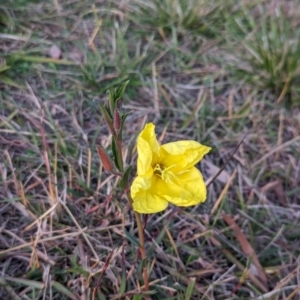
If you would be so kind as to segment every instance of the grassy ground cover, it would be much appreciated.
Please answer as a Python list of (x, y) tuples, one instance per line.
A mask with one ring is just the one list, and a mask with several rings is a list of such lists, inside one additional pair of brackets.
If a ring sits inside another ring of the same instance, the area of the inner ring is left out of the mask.
[[(193, 299), (300, 299), (300, 246), (300, 109), (300, 1), (200, 0), (54, 0), (50, 1), (2, 0), (0, 4), (0, 299)], [(139, 240), (132, 210), (118, 186), (119, 178), (104, 171), (97, 154), (96, 144), (110, 150), (111, 138), (98, 105), (106, 102), (108, 89), (119, 87), (128, 80), (122, 111), (130, 113), (125, 123), (123, 155), (127, 165), (136, 166), (136, 138), (146, 122), (155, 122), (159, 139), (164, 142), (192, 139), (214, 148), (199, 165), (208, 186), (208, 197), (204, 204), (186, 209), (170, 206), (162, 213), (150, 215), (144, 219), (147, 261), (142, 261), (138, 252)], [(151, 291), (145, 291), (142, 278), (142, 267), (147, 264)]]

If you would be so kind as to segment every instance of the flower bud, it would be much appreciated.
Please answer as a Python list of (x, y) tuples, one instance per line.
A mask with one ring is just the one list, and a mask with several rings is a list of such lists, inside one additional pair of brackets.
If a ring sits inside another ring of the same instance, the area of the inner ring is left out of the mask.
[(107, 172), (112, 172), (114, 169), (114, 164), (113, 162), (107, 153), (102, 147), (97, 145), (97, 149), (98, 153), (99, 156), (101, 161), (104, 168)]
[(106, 123), (109, 129), (110, 133), (114, 136), (116, 136), (116, 133), (113, 126), (113, 122), (107, 107), (103, 106), (105, 105), (100, 104), (100, 109)]
[(114, 112), (114, 129), (118, 132), (120, 130), (121, 124), (121, 120), (119, 112), (117, 108), (116, 108)]
[(121, 109), (123, 100), (124, 99), (120, 98), (116, 101), (116, 105), (118, 109)]

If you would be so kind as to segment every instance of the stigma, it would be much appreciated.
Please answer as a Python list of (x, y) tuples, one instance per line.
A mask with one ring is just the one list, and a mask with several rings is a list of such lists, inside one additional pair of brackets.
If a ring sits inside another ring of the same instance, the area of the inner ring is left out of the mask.
[(173, 172), (169, 170), (174, 166), (171, 166), (167, 168), (164, 165), (160, 164), (156, 164), (154, 167), (154, 174), (159, 177), (164, 181), (168, 183), (173, 182), (175, 178), (175, 176)]

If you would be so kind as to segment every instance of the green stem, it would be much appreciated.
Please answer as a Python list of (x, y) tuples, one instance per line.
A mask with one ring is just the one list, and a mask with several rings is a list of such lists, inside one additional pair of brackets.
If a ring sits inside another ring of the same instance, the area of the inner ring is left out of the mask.
[(117, 156), (118, 155), (117, 157), (120, 169), (120, 172), (124, 172), (123, 160), (122, 149), (122, 142), (118, 140), (117, 139), (116, 137), (117, 154), (118, 152)]
[[(144, 236), (144, 231), (142, 222), (141, 218), (141, 214), (135, 211), (134, 212), (138, 230), (139, 242), (140, 246), (139, 248), (141, 255), (141, 256), (143, 263), (143, 274), (145, 289), (145, 291), (149, 291), (149, 282), (147, 268), (147, 258), (145, 249)], [(127, 191), (126, 195), (132, 207), (133, 200), (132, 199), (129, 191)]]
[[(142, 260), (143, 268), (143, 274), (145, 289), (145, 291), (149, 291), (149, 282), (147, 268), (147, 258), (145, 249), (144, 236), (144, 231), (141, 218), (141, 214), (135, 211), (134, 212), (138, 230), (139, 242), (139, 248)], [(122, 142), (120, 141), (116, 141), (117, 145), (118, 158), (119, 162), (120, 170), (122, 173), (124, 169), (122, 154)], [(127, 198), (129, 201), (132, 208), (133, 201), (130, 194), (128, 187), (125, 188), (126, 192)], [(147, 296), (146, 299), (150, 299)]]

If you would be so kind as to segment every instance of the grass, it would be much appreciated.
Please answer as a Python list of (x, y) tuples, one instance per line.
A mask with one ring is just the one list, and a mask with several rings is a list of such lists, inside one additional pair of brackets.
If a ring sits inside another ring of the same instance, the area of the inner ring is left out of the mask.
[[(1, 2), (0, 9), (0, 294), (0, 299), (142, 299), (145, 295), (142, 279), (143, 263), (137, 254), (138, 240), (133, 214), (118, 186), (118, 179), (104, 171), (97, 156), (96, 145), (110, 146), (110, 137), (99, 108), (106, 101), (108, 88), (121, 86), (124, 81), (131, 80), (126, 89), (123, 110), (130, 113), (125, 124), (124, 137), (124, 154), (127, 164), (136, 165), (135, 139), (145, 122), (154, 122), (164, 142), (185, 139), (194, 139), (214, 148), (200, 166), (207, 183), (226, 164), (225, 168), (209, 187), (207, 200), (203, 205), (181, 210), (171, 206), (163, 213), (148, 216), (145, 232), (151, 299), (299, 299), (299, 188), (300, 184), (299, 145), (299, 61), (298, 22), (300, 14), (296, 1), (269, 3), (265, 1), (162, 1), (49, 1), (18, 1)], [(57, 45), (63, 54), (57, 61), (48, 55), (53, 44)], [(232, 157), (233, 152), (244, 137), (243, 142)]]
[(237, 61), (235, 58), (233, 69), (237, 76), (243, 76), (245, 81), (262, 92), (269, 90), (274, 96), (277, 103), (281, 103), (285, 102), (290, 105), (299, 105), (299, 92), (298, 87), (300, 50), (299, 35), (299, 30), (295, 28), (296, 16), (280, 7), (274, 10), (275, 16), (269, 13), (270, 8), (259, 6), (255, 8), (256, 12), (243, 11), (230, 18), (228, 30), (233, 30), (228, 36), (229, 43), (234, 47), (241, 46)]

